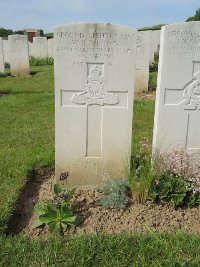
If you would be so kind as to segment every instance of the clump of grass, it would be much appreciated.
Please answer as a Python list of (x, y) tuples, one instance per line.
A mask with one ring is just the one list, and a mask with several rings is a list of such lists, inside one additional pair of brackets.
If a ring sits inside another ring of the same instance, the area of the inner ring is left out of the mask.
[(30, 57), (30, 60), (29, 61), (31, 66), (38, 66), (53, 65), (54, 63), (54, 59), (52, 57), (40, 58)]
[(132, 156), (131, 161), (131, 168), (129, 180), (131, 190), (133, 197), (133, 198), (136, 202), (137, 203), (145, 203), (145, 202), (148, 198), (148, 192), (152, 181), (153, 175), (153, 170), (151, 164), (151, 146), (147, 139), (144, 139), (144, 140), (140, 142), (140, 149), (138, 153), (134, 156)]

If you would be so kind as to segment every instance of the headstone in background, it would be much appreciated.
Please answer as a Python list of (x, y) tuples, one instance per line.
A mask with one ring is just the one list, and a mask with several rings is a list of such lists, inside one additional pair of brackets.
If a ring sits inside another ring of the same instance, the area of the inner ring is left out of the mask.
[(4, 62), (9, 63), (10, 63), (9, 54), (9, 47), (8, 40), (3, 40), (3, 48)]
[(153, 31), (149, 31), (151, 36), (150, 45), (150, 51), (149, 49), (150, 53), (150, 63), (151, 65), (154, 61), (155, 52), (156, 53), (160, 52), (159, 51), (160, 41), (160, 30), (151, 30)]
[(36, 58), (46, 58), (47, 56), (47, 38), (45, 37), (33, 37), (33, 43), (31, 45), (31, 56), (35, 57)]
[(17, 35), (12, 35), (8, 36), (9, 48), (10, 54), (9, 52), (10, 62), (10, 71), (12, 76), (27, 76), (30, 74), (29, 65), (29, 61), (28, 44), (28, 40), (26, 35), (21, 35), (15, 34)]
[(55, 72), (56, 136), (56, 177), (58, 178), (60, 173), (64, 171), (70, 171), (69, 185), (97, 185), (102, 184), (104, 178), (126, 178), (128, 174), (131, 148), (133, 103), (136, 53), (136, 48), (137, 30), (122, 26), (107, 23), (98, 24), (88, 23), (86, 24), (72, 24), (56, 27), (54, 32), (55, 58), (54, 64)]
[(4, 61), (3, 48), (3, 41), (1, 36), (0, 38), (0, 72), (4, 73), (5, 71)]
[(157, 88), (155, 118), (154, 123), (153, 146), (154, 151), (158, 150), (162, 152), (170, 150), (178, 145), (194, 153), (200, 151), (200, 22), (191, 22), (187, 23), (183, 23), (166, 26), (162, 28), (161, 36), (160, 55), (158, 77), (158, 84)]
[(54, 40), (55, 39), (51, 38), (49, 39), (48, 40), (48, 57), (50, 57), (54, 58)]
[(150, 31), (140, 31), (139, 33), (138, 31), (137, 42), (137, 49), (136, 64), (136, 68), (135, 87), (135, 92), (137, 92), (148, 91), (149, 75), (149, 60), (150, 40), (151, 36), (150, 35)]

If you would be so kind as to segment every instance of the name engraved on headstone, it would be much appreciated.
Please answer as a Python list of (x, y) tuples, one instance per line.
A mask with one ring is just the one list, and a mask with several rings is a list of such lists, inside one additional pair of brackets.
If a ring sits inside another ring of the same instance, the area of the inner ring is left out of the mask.
[(124, 40), (131, 40), (135, 38), (135, 34), (116, 34), (96, 32), (94, 33), (89, 32), (87, 33), (65, 32), (60, 32), (55, 36), (58, 38), (68, 38), (68, 46), (64, 47), (59, 46), (56, 48), (57, 52), (78, 53), (78, 57), (86, 58), (89, 57), (97, 58), (102, 57), (112, 58), (114, 53), (130, 54), (134, 54), (136, 52), (132, 48), (128, 47), (124, 47)]
[(200, 55), (200, 34), (197, 33), (192, 31), (169, 31), (168, 33), (168, 37), (171, 43), (171, 45), (174, 51), (175, 51), (178, 53), (183, 53), (185, 57), (192, 57), (196, 55)]

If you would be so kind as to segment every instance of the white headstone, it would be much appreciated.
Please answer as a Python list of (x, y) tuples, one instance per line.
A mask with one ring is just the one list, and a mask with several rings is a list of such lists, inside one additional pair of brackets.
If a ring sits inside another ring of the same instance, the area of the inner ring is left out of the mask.
[(161, 37), (160, 55), (156, 104), (154, 127), (153, 146), (154, 151), (159, 150), (162, 152), (167, 151), (178, 145), (192, 152), (200, 152), (200, 22), (191, 22), (189, 23), (183, 23), (166, 26), (162, 28)]
[(153, 31), (149, 31), (151, 35), (150, 46), (150, 64), (154, 62), (154, 57), (156, 52), (157, 53), (159, 52), (160, 38), (160, 30), (151, 30)]
[(10, 62), (9, 57), (9, 47), (8, 40), (3, 40), (3, 50), (4, 58), (4, 62), (9, 63)]
[(50, 57), (54, 58), (54, 40), (55, 39), (51, 38), (49, 39), (48, 40), (48, 57)]
[(33, 43), (31, 45), (31, 56), (35, 57), (36, 58), (46, 58), (47, 56), (47, 38), (45, 37), (33, 37)]
[(10, 60), (10, 71), (12, 76), (26, 76), (30, 74), (29, 65), (29, 59), (28, 46), (28, 42), (27, 35), (21, 35), (15, 34), (17, 35), (12, 35), (8, 36), (9, 48), (10, 54), (9, 52)]
[(149, 75), (149, 60), (150, 40), (151, 37), (149, 31), (145, 31), (141, 32), (142, 31), (138, 32), (137, 41), (137, 49), (136, 64), (136, 68), (135, 87), (135, 91), (137, 92), (148, 91)]
[(3, 48), (3, 41), (1, 36), (0, 39), (0, 72), (3, 72), (4, 74), (5, 68), (4, 63)]
[(99, 23), (96, 24), (90, 23), (84, 24), (72, 24), (56, 27), (54, 32), (55, 58), (55, 91), (56, 113), (56, 176), (58, 177), (61, 172), (66, 171), (70, 171), (69, 185), (95, 185), (102, 184), (103, 179), (110, 177), (115, 178), (119, 177), (126, 178), (129, 165), (131, 145), (132, 127), (132, 117), (134, 89), (136, 46), (137, 31), (134, 29), (118, 25)]

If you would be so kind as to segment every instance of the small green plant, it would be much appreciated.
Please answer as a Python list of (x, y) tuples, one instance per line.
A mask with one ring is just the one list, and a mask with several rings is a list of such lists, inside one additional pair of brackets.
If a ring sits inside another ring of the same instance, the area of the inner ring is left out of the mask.
[(7, 74), (5, 73), (0, 72), (0, 78), (8, 77), (7, 76)]
[(184, 204), (188, 189), (187, 189), (189, 185), (188, 182), (183, 179), (180, 179), (174, 174), (168, 172), (163, 174), (158, 177), (154, 177), (151, 186), (149, 190), (149, 198), (154, 201), (156, 201), (167, 202), (173, 206), (179, 206), (183, 204)]
[(5, 68), (10, 68), (10, 64), (6, 62), (5, 63)]
[(54, 63), (54, 59), (52, 57), (40, 58), (30, 57), (30, 60), (29, 61), (31, 66), (40, 66), (49, 65), (53, 65)]
[(184, 149), (179, 147), (177, 147), (168, 153), (155, 153), (154, 158), (153, 165), (154, 171), (154, 175), (149, 191), (149, 198), (154, 201), (159, 202), (166, 202), (173, 206), (177, 206), (186, 205), (190, 207), (200, 203), (200, 166), (199, 159), (192, 154), (188, 152)]
[(128, 205), (129, 201), (129, 190), (128, 181), (127, 181), (123, 179), (117, 179), (113, 180), (106, 180), (103, 187), (102, 191), (104, 194), (104, 195), (97, 203), (103, 207), (108, 208), (110, 207), (113, 208), (119, 208), (123, 209), (124, 208)]
[(176, 174), (173, 174), (168, 172), (163, 174), (159, 177), (154, 177), (151, 186), (149, 190), (149, 196), (150, 200), (152, 200), (156, 202), (164, 202), (168, 203), (173, 206), (176, 206), (187, 205), (190, 207), (195, 205), (196, 204), (200, 204), (200, 194), (198, 193), (195, 194), (191, 191), (190, 186), (190, 182), (183, 178), (178, 177)]
[(154, 62), (150, 65), (149, 70), (149, 72), (158, 72), (158, 68), (159, 58), (159, 54), (157, 53), (155, 53), (154, 60)]
[(133, 198), (136, 202), (137, 203), (145, 203), (145, 202), (148, 198), (148, 192), (153, 176), (153, 170), (151, 164), (151, 146), (148, 141), (148, 140), (145, 139), (140, 142), (140, 149), (138, 153), (131, 158), (131, 168), (129, 180), (131, 190), (133, 197)]
[[(69, 226), (74, 226), (78, 225), (80, 221), (78, 215), (77, 217), (69, 207), (69, 203), (73, 196), (75, 192), (75, 188), (71, 190), (70, 191), (67, 187), (63, 190), (59, 184), (55, 184), (54, 187), (54, 196), (53, 200), (48, 200), (47, 203), (41, 202), (37, 203), (35, 207), (35, 211), (39, 214), (38, 220), (35, 226), (35, 227), (39, 227), (46, 224), (49, 228), (52, 233), (58, 233), (63, 236), (63, 231)], [(61, 182), (62, 180), (63, 182), (65, 178), (67, 173), (63, 173), (60, 177)], [(36, 202), (34, 198), (33, 202)]]

